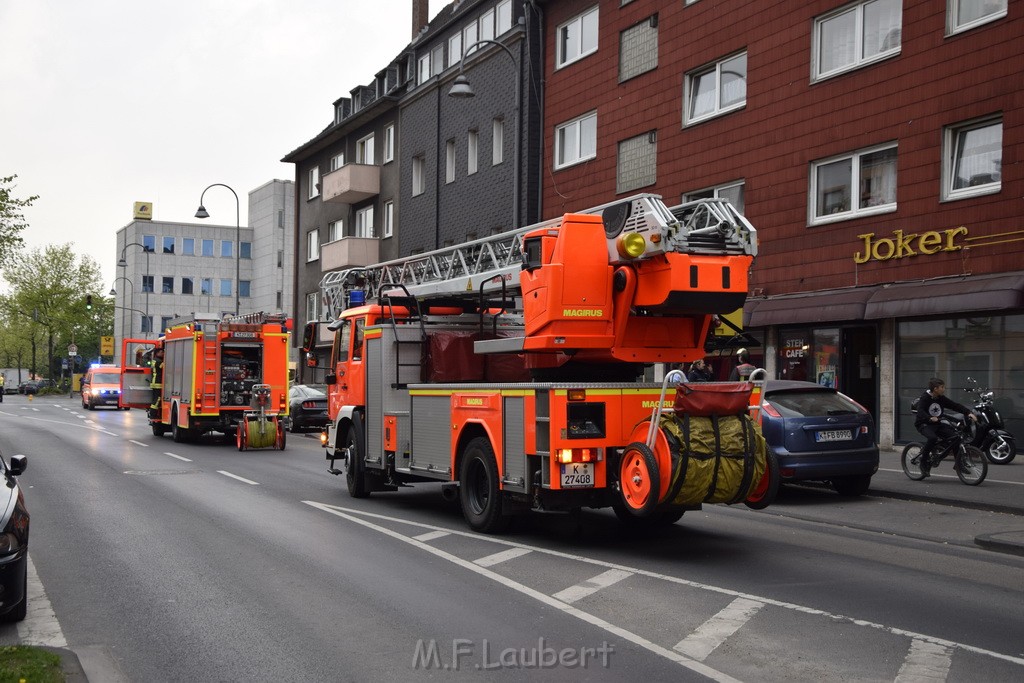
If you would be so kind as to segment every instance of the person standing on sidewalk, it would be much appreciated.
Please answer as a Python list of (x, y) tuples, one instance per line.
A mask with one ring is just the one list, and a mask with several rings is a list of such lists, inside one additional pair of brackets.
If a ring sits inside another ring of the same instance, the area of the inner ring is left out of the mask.
[(917, 408), (915, 420), (915, 427), (927, 440), (920, 454), (920, 469), (926, 477), (930, 472), (930, 455), (937, 441), (955, 434), (955, 430), (950, 426), (939, 421), (945, 408), (961, 413), (975, 421), (977, 417), (969, 408), (950, 399), (945, 396), (946, 385), (941, 378), (933, 378), (929, 380), (928, 388), (917, 401)]
[(750, 374), (757, 368), (749, 362), (750, 358), (749, 353), (746, 348), (742, 348), (737, 351), (738, 366), (734, 367), (730, 375), (730, 381), (748, 381)]

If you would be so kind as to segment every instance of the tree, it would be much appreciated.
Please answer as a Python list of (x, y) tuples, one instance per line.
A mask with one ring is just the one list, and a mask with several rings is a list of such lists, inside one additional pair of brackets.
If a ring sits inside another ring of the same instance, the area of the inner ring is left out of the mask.
[(13, 184), (17, 176), (13, 175), (0, 178), (0, 263), (7, 263), (9, 258), (21, 248), (24, 243), (21, 234), (28, 226), (23, 215), (23, 210), (30, 207), (38, 197), (37, 195), (22, 199), (15, 198), (13, 192), (15, 188)]

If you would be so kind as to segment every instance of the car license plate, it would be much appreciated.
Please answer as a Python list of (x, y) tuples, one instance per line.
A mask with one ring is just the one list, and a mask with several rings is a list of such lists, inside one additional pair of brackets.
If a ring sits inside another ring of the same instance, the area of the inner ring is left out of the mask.
[(818, 431), (816, 434), (816, 441), (819, 442), (844, 441), (852, 440), (852, 430), (827, 430), (825, 431)]
[(594, 467), (593, 463), (571, 463), (561, 465), (561, 488), (581, 488), (594, 486)]

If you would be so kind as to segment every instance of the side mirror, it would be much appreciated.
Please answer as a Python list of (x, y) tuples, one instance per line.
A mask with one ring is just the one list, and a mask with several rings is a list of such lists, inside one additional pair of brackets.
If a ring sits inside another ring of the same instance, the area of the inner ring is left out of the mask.
[(337, 375), (333, 373), (325, 375), (325, 384), (330, 385), (335, 385), (337, 382)]
[(9, 474), (13, 476), (21, 475), (25, 470), (27, 466), (27, 456), (20, 454), (11, 457), (9, 468)]
[(306, 363), (307, 367), (314, 368), (318, 366), (318, 360), (316, 354), (312, 352), (306, 352)]

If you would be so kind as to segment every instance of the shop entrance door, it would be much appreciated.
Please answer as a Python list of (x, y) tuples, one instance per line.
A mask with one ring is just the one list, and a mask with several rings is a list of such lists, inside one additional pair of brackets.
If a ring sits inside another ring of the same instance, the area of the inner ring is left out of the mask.
[(840, 376), (840, 391), (848, 395), (867, 409), (874, 416), (877, 427), (878, 417), (878, 389), (877, 344), (876, 329), (872, 326), (842, 328), (843, 370)]

